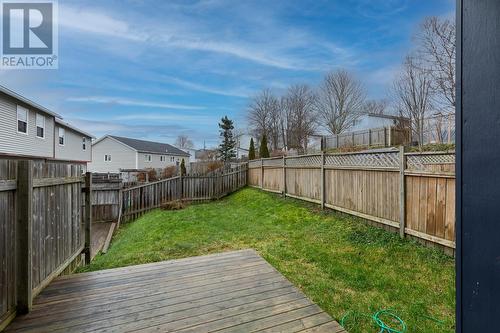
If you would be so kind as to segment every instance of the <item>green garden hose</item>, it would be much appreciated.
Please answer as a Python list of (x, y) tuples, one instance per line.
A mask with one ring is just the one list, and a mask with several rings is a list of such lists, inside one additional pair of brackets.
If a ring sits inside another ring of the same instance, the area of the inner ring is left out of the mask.
[[(345, 328), (345, 322), (347, 317), (353, 316), (356, 322), (356, 316), (361, 316), (369, 318), (377, 325), (380, 329), (379, 333), (405, 333), (407, 328), (406, 323), (398, 316), (390, 310), (381, 310), (376, 312), (372, 315), (361, 314), (357, 314), (352, 312), (348, 312), (341, 318), (340, 325)], [(386, 324), (382, 318), (382, 317), (389, 318), (393, 321), (398, 323), (398, 328), (397, 329)]]

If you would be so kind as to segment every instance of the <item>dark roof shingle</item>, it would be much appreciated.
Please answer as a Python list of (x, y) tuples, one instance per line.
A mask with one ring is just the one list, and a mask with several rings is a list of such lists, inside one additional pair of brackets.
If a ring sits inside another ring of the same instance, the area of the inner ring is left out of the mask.
[(180, 149), (168, 144), (164, 143), (154, 142), (136, 139), (116, 136), (109, 136), (135, 149), (140, 152), (152, 153), (165, 154), (169, 154), (185, 156), (189, 156), (189, 154), (185, 152)]

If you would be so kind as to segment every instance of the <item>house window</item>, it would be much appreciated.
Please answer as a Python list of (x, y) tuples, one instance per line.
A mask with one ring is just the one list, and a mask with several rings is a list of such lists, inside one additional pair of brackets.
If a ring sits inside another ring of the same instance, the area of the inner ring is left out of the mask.
[(152, 160), (152, 156), (148, 154), (146, 154), (145, 157), (145, 162), (151, 162)]
[(111, 162), (111, 155), (109, 154), (105, 154), (104, 157), (104, 161), (107, 162)]
[(86, 149), (86, 139), (84, 136), (82, 139), (82, 147), (85, 152)]
[(17, 108), (17, 129), (19, 133), (28, 134), (28, 109), (25, 108), (18, 105)]
[(60, 127), (58, 129), (59, 145), (64, 145), (65, 143), (65, 129)]
[(165, 156), (160, 156), (160, 161), (163, 162), (165, 161)]
[(175, 157), (172, 156), (171, 158), (171, 162), (174, 162), (175, 161)]
[(45, 118), (43, 115), (37, 114), (36, 115), (36, 136), (39, 138), (45, 138)]

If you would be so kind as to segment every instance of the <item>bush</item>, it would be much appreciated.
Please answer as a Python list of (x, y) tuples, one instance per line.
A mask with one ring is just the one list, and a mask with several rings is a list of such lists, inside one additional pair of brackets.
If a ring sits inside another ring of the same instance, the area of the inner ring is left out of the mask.
[(214, 171), (222, 167), (223, 166), (223, 162), (219, 161), (213, 161), (209, 162), (207, 167), (207, 171), (210, 172)]
[(169, 167), (165, 167), (162, 172), (162, 178), (165, 179), (171, 178), (175, 176), (177, 171), (176, 167), (174, 166), (167, 166)]

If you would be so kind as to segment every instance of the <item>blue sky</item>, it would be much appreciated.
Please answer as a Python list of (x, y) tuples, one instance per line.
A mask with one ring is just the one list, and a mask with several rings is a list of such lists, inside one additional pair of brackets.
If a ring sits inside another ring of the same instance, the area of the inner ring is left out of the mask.
[(216, 145), (218, 140), (217, 122), (224, 114), (235, 120), (236, 128), (246, 130), (245, 111), (250, 97), (263, 88), (270, 88), (280, 95), (291, 83), (305, 83), (316, 86), (326, 72), (342, 67), (352, 71), (363, 81), (370, 98), (384, 98), (404, 55), (411, 49), (411, 38), (420, 21), (428, 15), (454, 16), (454, 0), (424, 0), (248, 1), (202, 0), (166, 1), (125, 0), (107, 1), (61, 1), (59, 5), (59, 70), (0, 71), (0, 83), (61, 114), (67, 120), (98, 137), (107, 133), (172, 143), (179, 134), (189, 135), (198, 147)]

